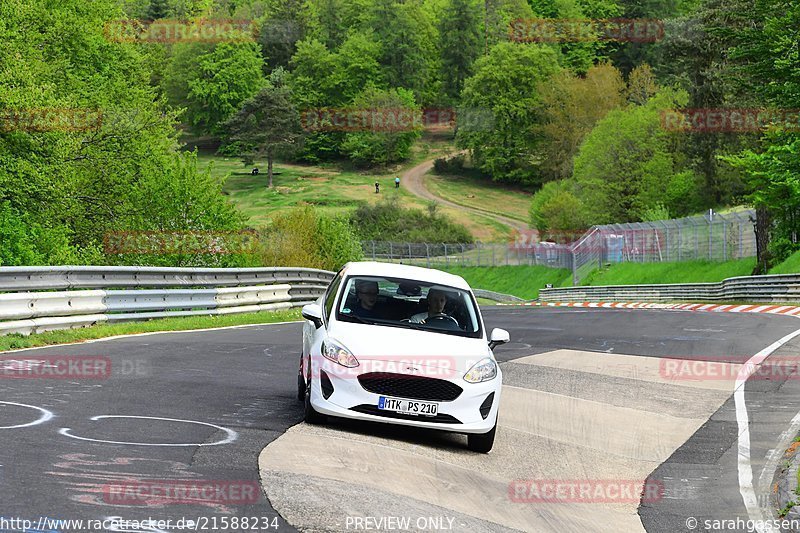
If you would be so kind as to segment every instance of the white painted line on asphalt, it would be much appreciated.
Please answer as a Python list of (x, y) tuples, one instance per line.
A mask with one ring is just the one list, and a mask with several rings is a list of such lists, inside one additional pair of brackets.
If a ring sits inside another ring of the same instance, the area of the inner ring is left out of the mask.
[(761, 508), (758, 503), (753, 484), (753, 475), (750, 452), (750, 443), (749, 420), (745, 399), (745, 384), (748, 378), (756, 371), (758, 366), (771, 354), (785, 344), (800, 335), (800, 328), (768, 346), (753, 356), (741, 367), (737, 376), (734, 395), (735, 406), (738, 429), (738, 476), (740, 493), (748, 513), (749, 518), (755, 522), (758, 532), (762, 533), (775, 531), (770, 522), (765, 521)]
[(238, 433), (234, 431), (224, 427), (209, 423), (191, 420), (158, 417), (125, 415), (99, 415), (89, 419), (95, 421), (103, 419), (114, 418), (140, 419), (155, 420), (202, 425), (214, 428), (222, 431), (226, 433), (227, 437), (218, 441), (209, 443), (146, 443), (122, 441), (114, 441), (81, 437), (70, 433), (71, 428), (61, 428), (58, 432), (62, 435), (79, 440), (111, 444), (146, 446), (173, 447), (179, 447), (212, 446), (228, 444), (235, 441), (238, 437)]
[(199, 329), (159, 331), (119, 335), (95, 339), (58, 344), (52, 344), (41, 346), (16, 349), (14, 350), (0, 351), (0, 354), (14, 353), (24, 351), (28, 351), (67, 346), (89, 344), (127, 338), (145, 336), (177, 333), (204, 332), (243, 328), (261, 326), (272, 326), (302, 323), (302, 320), (254, 324), (249, 324)]
[(37, 410), (43, 414), (35, 421), (23, 424), (8, 426), (0, 426), (0, 429), (16, 429), (34, 426), (41, 424), (52, 419), (55, 416), (52, 412), (37, 406), (13, 402), (4, 401), (0, 401), (0, 404), (12, 405)]

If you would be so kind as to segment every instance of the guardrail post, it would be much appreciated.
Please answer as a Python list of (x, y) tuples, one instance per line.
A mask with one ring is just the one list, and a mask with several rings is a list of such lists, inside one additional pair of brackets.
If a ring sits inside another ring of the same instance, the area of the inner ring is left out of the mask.
[(373, 239), (372, 244), (372, 260), (375, 261), (375, 242)]
[(393, 243), (391, 242), (389, 242), (389, 261), (392, 262), (393, 262)]
[(449, 257), (446, 243), (443, 243), (444, 247), (445, 261), (447, 266), (449, 266)]
[(426, 264), (429, 269), (430, 267), (430, 256), (428, 243), (423, 243), (425, 244), (426, 256)]

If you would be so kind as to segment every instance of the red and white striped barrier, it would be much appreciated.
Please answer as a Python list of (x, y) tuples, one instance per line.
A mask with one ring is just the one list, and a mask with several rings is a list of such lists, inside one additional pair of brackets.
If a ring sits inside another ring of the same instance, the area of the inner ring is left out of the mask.
[(787, 305), (737, 304), (712, 304), (690, 303), (675, 303), (671, 304), (661, 303), (633, 302), (524, 302), (526, 303), (501, 304), (497, 305), (511, 305), (555, 307), (611, 308), (640, 309), (659, 309), (693, 311), (720, 312), (749, 313), (765, 313), (796, 316), (800, 313), (800, 307)]

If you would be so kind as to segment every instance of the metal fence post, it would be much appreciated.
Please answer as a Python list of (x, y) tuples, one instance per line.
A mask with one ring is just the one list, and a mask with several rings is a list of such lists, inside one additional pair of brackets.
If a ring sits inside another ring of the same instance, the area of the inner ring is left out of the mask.
[(443, 243), (444, 249), (445, 259), (445, 263), (448, 267), (449, 265), (449, 257), (446, 243)]
[(426, 257), (426, 265), (429, 269), (430, 267), (430, 256), (429, 247), (428, 243), (425, 243)]

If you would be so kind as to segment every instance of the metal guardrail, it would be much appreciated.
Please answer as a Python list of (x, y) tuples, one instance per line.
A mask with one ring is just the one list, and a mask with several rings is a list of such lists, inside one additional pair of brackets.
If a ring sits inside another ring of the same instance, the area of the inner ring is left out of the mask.
[(511, 303), (522, 302), (529, 301), (522, 298), (512, 295), (481, 289), (473, 289), (473, 293), (476, 297), (491, 300), (496, 302), (507, 303)]
[(549, 302), (558, 302), (583, 301), (588, 302), (611, 301), (646, 301), (651, 302), (688, 301), (720, 301), (764, 303), (793, 303), (800, 302), (800, 274), (751, 276), (729, 278), (717, 283), (663, 284), (644, 285), (567, 287), (563, 288), (541, 289), (539, 293), (539, 300)]
[(65, 266), (61, 267), (0, 267), (0, 292), (73, 289), (150, 288), (189, 287), (222, 287), (271, 284), (276, 283), (301, 283), (314, 282), (326, 284), (332, 279), (332, 273), (320, 270), (304, 268), (244, 268), (238, 269), (206, 268), (108, 266), (104, 267), (88, 266)]
[(212, 269), (132, 267), (0, 267), (0, 304), (0, 334), (16, 333), (27, 334), (104, 323), (182, 316), (238, 313), (291, 308), (312, 302), (323, 293), (334, 273), (321, 270), (298, 268)]

